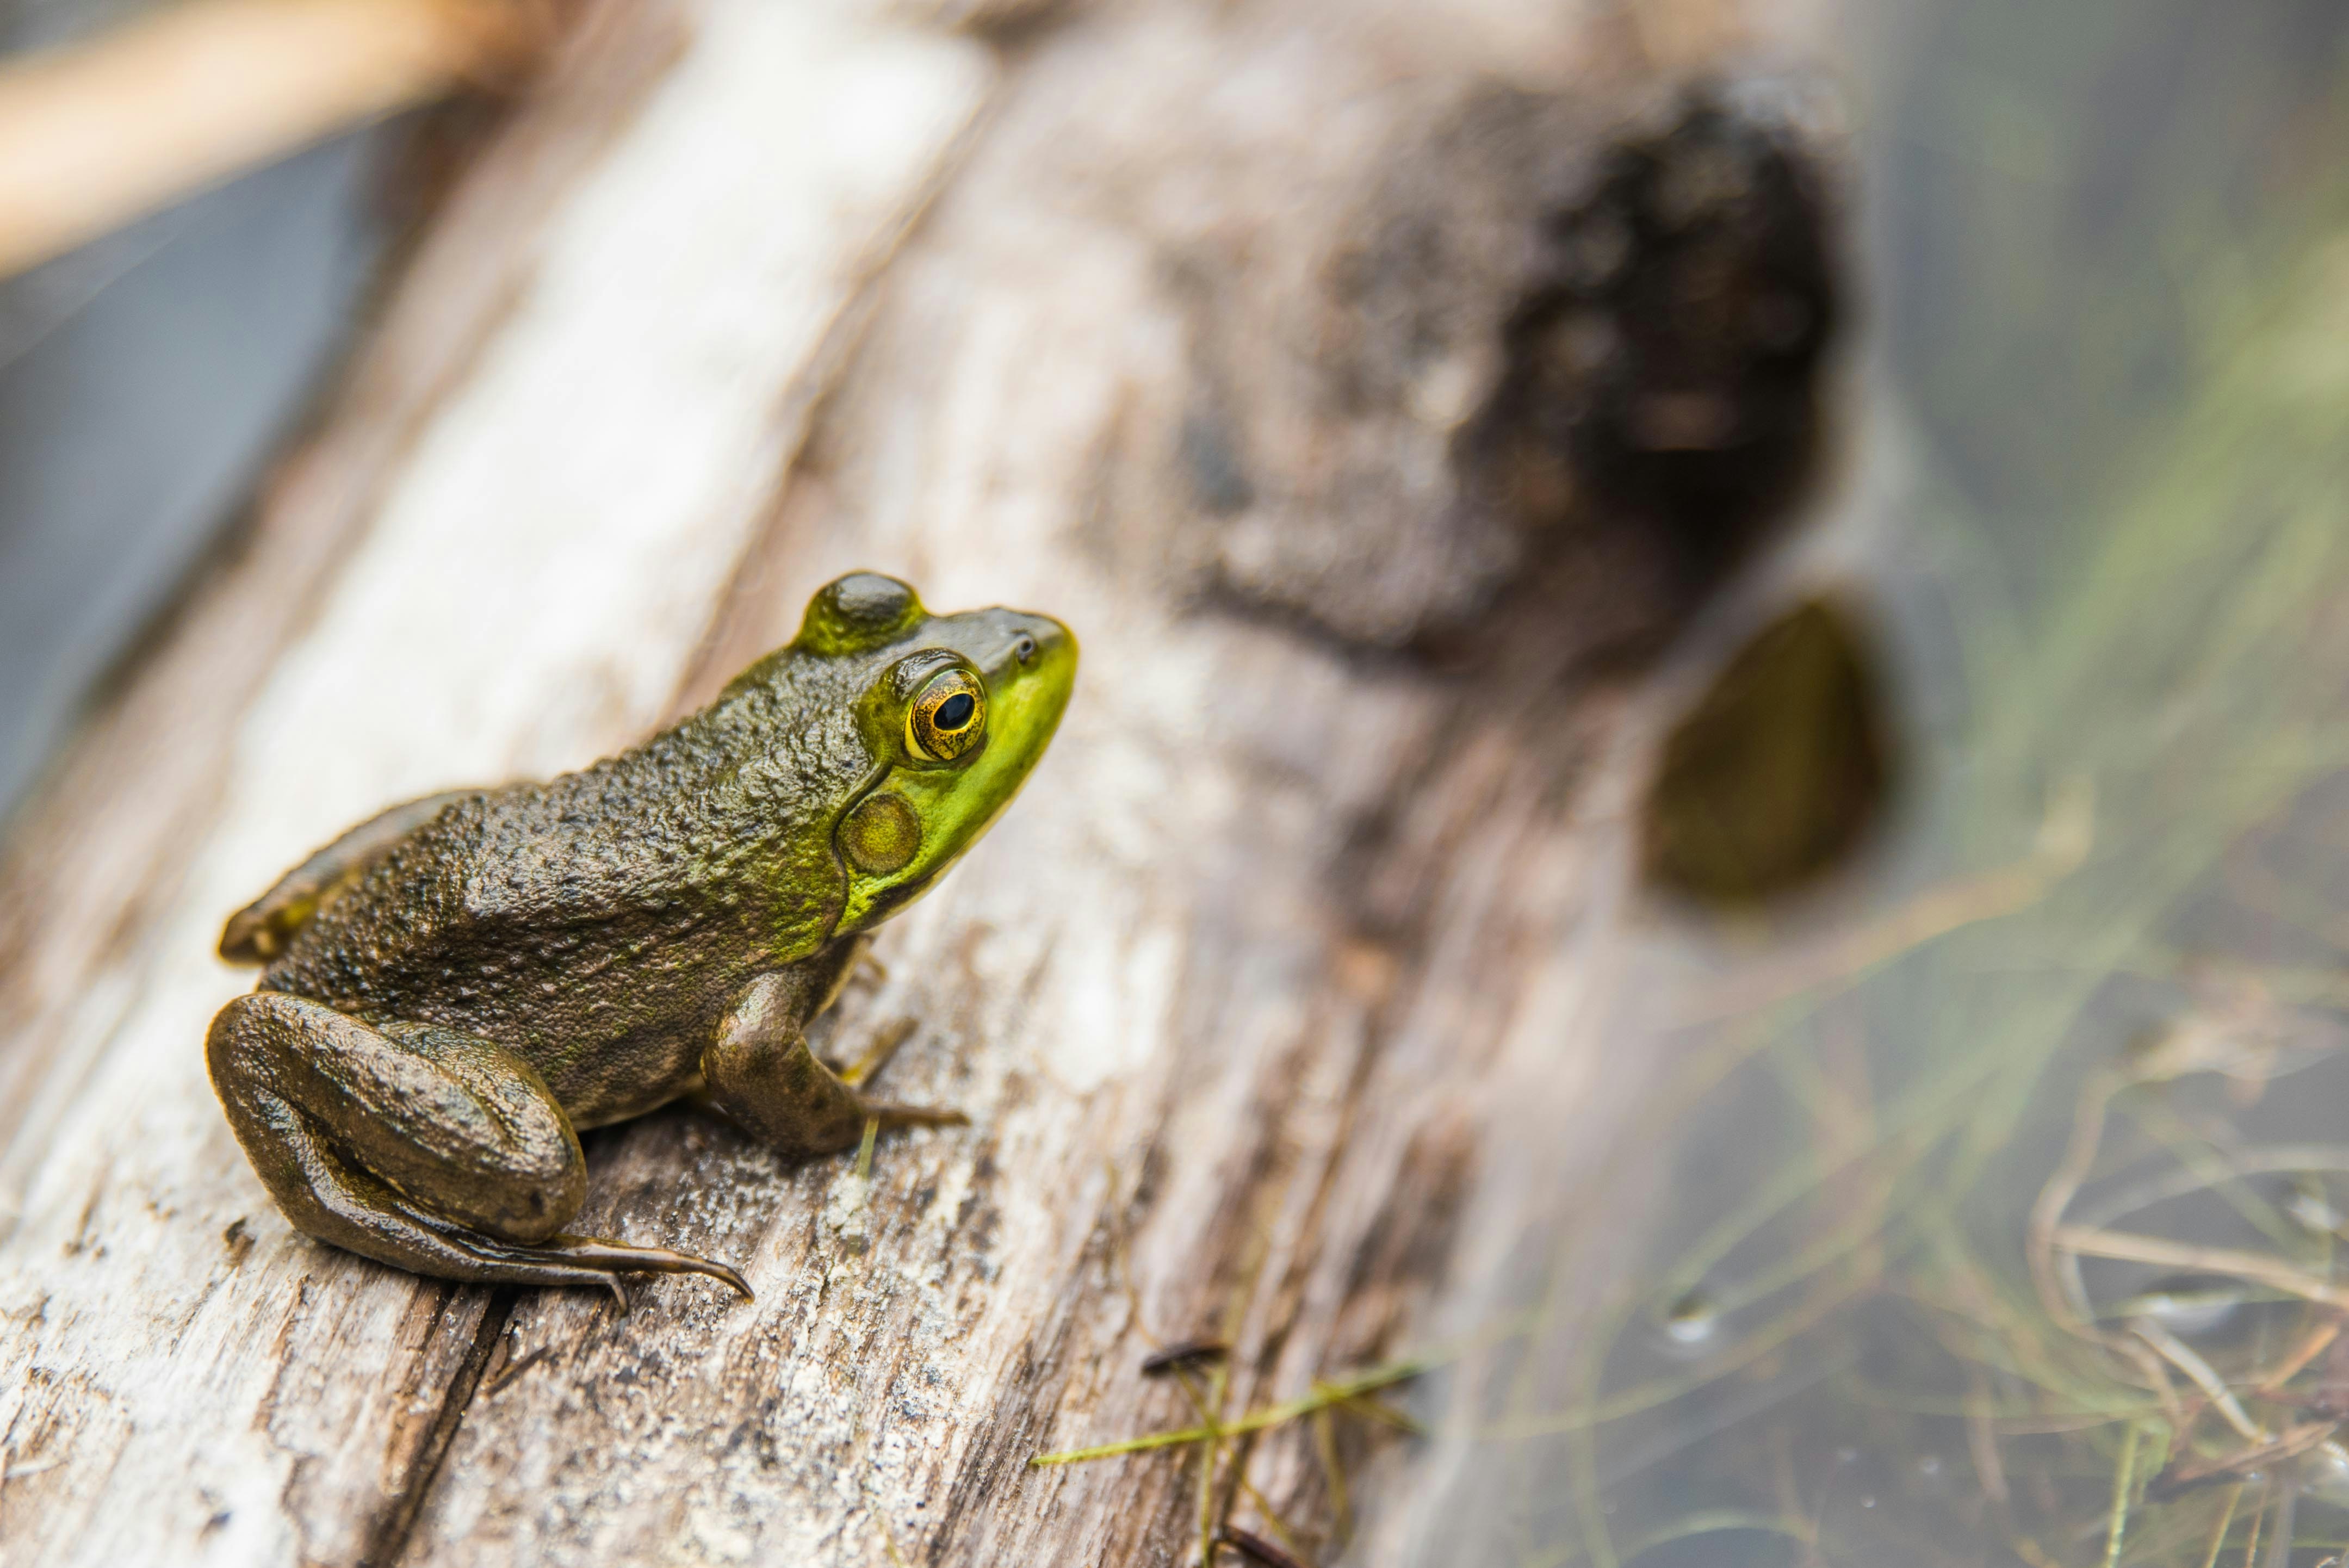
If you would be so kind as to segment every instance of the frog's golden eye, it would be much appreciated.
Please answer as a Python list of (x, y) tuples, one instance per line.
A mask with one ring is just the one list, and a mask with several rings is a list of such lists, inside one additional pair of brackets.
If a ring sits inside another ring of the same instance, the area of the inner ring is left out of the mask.
[(952, 761), (976, 743), (983, 732), (986, 717), (986, 696), (983, 686), (972, 673), (959, 668), (944, 671), (926, 685), (908, 708), (907, 741), (915, 755), (935, 761)]

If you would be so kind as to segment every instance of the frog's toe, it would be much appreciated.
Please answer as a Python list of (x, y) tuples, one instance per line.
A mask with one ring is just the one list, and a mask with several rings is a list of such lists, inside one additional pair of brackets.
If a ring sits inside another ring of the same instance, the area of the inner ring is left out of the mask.
[(729, 1286), (746, 1301), (755, 1301), (754, 1293), (739, 1272), (723, 1263), (666, 1248), (632, 1245), (594, 1237), (558, 1235), (546, 1243), (528, 1245), (502, 1243), (488, 1237), (468, 1237), (465, 1243), (486, 1263), (504, 1266), (542, 1267), (574, 1274), (581, 1271), (600, 1271), (608, 1281), (623, 1272), (641, 1272), (705, 1275)]

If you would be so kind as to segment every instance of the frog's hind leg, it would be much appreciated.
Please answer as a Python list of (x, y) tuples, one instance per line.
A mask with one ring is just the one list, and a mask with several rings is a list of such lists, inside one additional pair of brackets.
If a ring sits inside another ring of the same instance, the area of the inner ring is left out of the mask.
[(457, 1031), (414, 1024), (373, 1025), (305, 998), (265, 991), (234, 999), (215, 1017), (206, 1043), (209, 1071), (239, 1141), (285, 1214), (305, 1233), (395, 1266), (450, 1279), (554, 1285), (601, 1285), (621, 1295), (615, 1274), (629, 1271), (707, 1274), (749, 1297), (749, 1286), (726, 1265), (682, 1253), (560, 1233), (585, 1198), (585, 1161), (568, 1119), (529, 1062), (500, 1046)]

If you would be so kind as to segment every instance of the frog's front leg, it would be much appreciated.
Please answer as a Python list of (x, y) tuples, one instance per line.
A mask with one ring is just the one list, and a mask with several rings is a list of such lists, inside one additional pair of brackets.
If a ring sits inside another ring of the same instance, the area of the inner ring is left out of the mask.
[(869, 1119), (887, 1126), (965, 1124), (968, 1119), (956, 1110), (908, 1106), (867, 1099), (845, 1083), (811, 1051), (802, 1030), (812, 1003), (829, 999), (821, 986), (812, 994), (806, 978), (786, 971), (763, 975), (742, 988), (701, 1058), (704, 1083), (710, 1101), (744, 1128), (788, 1157), (805, 1158), (855, 1147)]
[(449, 1279), (554, 1285), (605, 1285), (620, 1295), (615, 1274), (635, 1270), (710, 1274), (749, 1297), (749, 1286), (726, 1265), (659, 1248), (643, 1248), (560, 1233), (584, 1201), (585, 1169), (576, 1135), (561, 1107), (528, 1061), (492, 1042), (447, 1028), (396, 1022), (377, 1026), (305, 997), (264, 991), (234, 999), (215, 1016), (207, 1039), (208, 1068), (234, 1132), (282, 1211), (305, 1233), (395, 1266)]

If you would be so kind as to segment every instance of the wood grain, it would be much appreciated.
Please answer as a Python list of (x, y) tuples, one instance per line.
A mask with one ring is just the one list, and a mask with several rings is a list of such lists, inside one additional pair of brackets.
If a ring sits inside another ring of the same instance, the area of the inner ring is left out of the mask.
[[(676, 61), (633, 98), (592, 77), (633, 57), (613, 43), (520, 120), (440, 222), (342, 395), (225, 561), (113, 697), (10, 841), (0, 942), (0, 1447), (55, 1465), (0, 1484), (0, 1530), (12, 1563), (1164, 1563), (1194, 1549), (1196, 1476), (1174, 1455), (1030, 1471), (1032, 1454), (1188, 1422), (1181, 1389), (1138, 1370), (1156, 1346), (1205, 1334), (1231, 1342), (1233, 1411), (1422, 1344), (1461, 1284), (1460, 1216), (1561, 1162), (1494, 1142), (1513, 1100), (1603, 1113), (1614, 1095), (1599, 1049), (1624, 884), (1625, 686), (1528, 622), (1485, 662), (1445, 673), (1201, 593), (1182, 563), (1219, 514), (1183, 434), (1203, 395), (1199, 267), (1242, 264), (1275, 211), (1330, 211), (1435, 98), (1492, 77), (1537, 91), (1637, 77), (1639, 38), (1496, 0), (1212, 6), (1158, 0), (1045, 10), (980, 41), (859, 5), (714, 0), (611, 24), (676, 31)], [(404, 793), (581, 764), (697, 701), (792, 628), (809, 591), (852, 566), (904, 574), (940, 608), (1003, 602), (1062, 616), (1085, 647), (1079, 697), (1029, 792), (947, 883), (897, 922), (825, 1029), (838, 1057), (912, 1020), (886, 1092), (962, 1106), (974, 1126), (892, 1137), (864, 1182), (843, 1160), (786, 1167), (724, 1126), (681, 1110), (594, 1136), (586, 1228), (726, 1258), (759, 1292), (748, 1306), (695, 1280), (642, 1283), (626, 1316), (600, 1298), (421, 1283), (316, 1246), (287, 1229), (240, 1159), (196, 1065), (204, 1019), (242, 981), (208, 957), (219, 919), (321, 838)], [(1256, 1530), (1268, 1505), (1317, 1553), (1335, 1554), (1340, 1521), (1309, 1429), (1255, 1441), (1235, 1517)], [(1406, 1449), (1350, 1422), (1338, 1445), (1402, 1493)], [(1278, 439), (1247, 453), (1251, 484), (1277, 490), (1314, 457)], [(1401, 1524), (1369, 1537), (1379, 1560), (1438, 1560)]]
[[(346, 407), (265, 505), (254, 541), (157, 659), (158, 681), (102, 721), (124, 744), (67, 763), (81, 771), (106, 758), (137, 781), (119, 800), (57, 795), (28, 819), (9, 981), (19, 1120), (7, 1150), (20, 1210), (0, 1264), (0, 1385), (13, 1393), (4, 1440), (20, 1459), (61, 1460), (0, 1492), (11, 1549), (36, 1562), (169, 1561), (200, 1550), (233, 1561), (357, 1562), (397, 1547), (382, 1532), (449, 1435), (440, 1414), (472, 1357), (484, 1300), (327, 1255), (285, 1229), (226, 1142), (194, 1048), (204, 1016), (246, 982), (205, 956), (221, 904), (322, 832), (418, 779), (485, 779), (585, 760), (657, 718), (805, 415), (793, 392), (826, 356), (834, 323), (919, 204), (983, 93), (988, 66), (977, 47), (871, 26), (833, 7), (702, 7), (667, 71), (632, 105), (610, 91), (658, 15), (629, 17), (579, 71), (597, 107), (585, 148), (565, 137), (559, 86), (538, 124), (518, 126), (443, 223), (482, 222), (461, 288), (423, 257)], [(203, 733), (161, 716), (180, 680), (240, 684)], [(845, 96), (878, 122), (854, 139), (823, 136)], [(36, 888), (51, 877), (67, 930), (45, 918)]]

